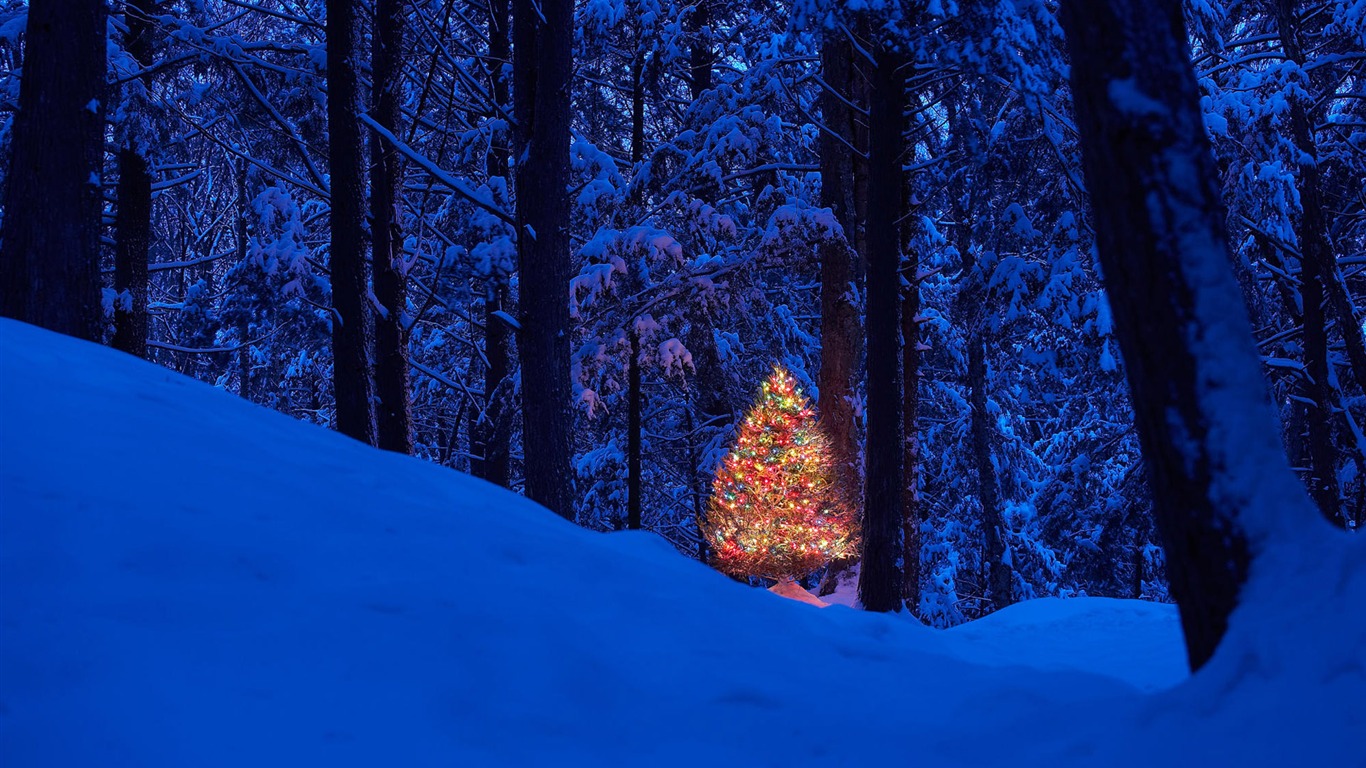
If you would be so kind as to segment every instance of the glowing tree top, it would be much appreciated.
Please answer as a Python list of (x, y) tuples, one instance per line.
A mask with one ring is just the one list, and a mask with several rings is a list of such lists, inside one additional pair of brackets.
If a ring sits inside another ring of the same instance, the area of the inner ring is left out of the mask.
[(817, 421), (809, 400), (801, 392), (792, 374), (780, 365), (775, 367), (740, 427), (735, 446), (718, 469), (706, 515), (700, 526), (713, 552), (713, 564), (719, 569), (736, 576), (795, 577), (805, 576), (833, 560), (853, 556), (857, 541), (857, 518), (839, 490), (828, 440)]

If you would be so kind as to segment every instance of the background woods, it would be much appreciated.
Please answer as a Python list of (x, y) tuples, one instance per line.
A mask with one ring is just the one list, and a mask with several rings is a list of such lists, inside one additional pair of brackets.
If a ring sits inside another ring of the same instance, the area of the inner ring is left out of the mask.
[[(0, 312), (118, 347), (290, 415), (510, 487), (590, 529), (650, 529), (690, 556), (710, 557), (699, 527), (715, 478), (759, 383), (779, 363), (816, 402), (845, 501), (862, 511), (861, 564), (835, 563), (826, 585), (857, 578), (864, 605), (948, 627), (1032, 596), (1084, 594), (1165, 599), (1169, 585), (1135, 424), (1152, 402), (1130, 402), (1143, 308), (1106, 300), (1094, 251), (1113, 237), (1122, 196), (1081, 143), (1113, 127), (1073, 103), (1068, 65), (1106, 53), (1066, 39), (1052, 1), (872, 2), (856, 13), (816, 0), (739, 4), (700, 0), (326, 0), (12, 0), (0, 6), (0, 157), (4, 166)], [(1222, 4), (1162, 4), (1174, 61), (1194, 68), (1117, 103), (1154, 132), (1168, 96), (1189, 107), (1182, 130), (1200, 133), (1205, 213), (1234, 273), (1281, 429), (1276, 437), (1321, 514), (1340, 527), (1359, 527), (1366, 504), (1366, 192), (1366, 9), (1345, 0), (1303, 7), (1292, 0)], [(1190, 571), (1172, 562), (1172, 591), (1190, 590)], [(1113, 98), (1124, 71), (1096, 85)], [(1099, 23), (1076, 14), (1068, 31)]]

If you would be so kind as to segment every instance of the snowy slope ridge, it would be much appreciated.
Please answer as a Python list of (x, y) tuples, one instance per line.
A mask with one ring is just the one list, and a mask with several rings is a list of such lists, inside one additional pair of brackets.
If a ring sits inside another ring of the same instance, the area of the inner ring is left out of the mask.
[(1263, 580), (1221, 653), (1206, 671), (1182, 683), (1180, 644), (1171, 607), (1102, 600), (1035, 601), (948, 633), (929, 630), (906, 619), (807, 606), (733, 583), (648, 535), (588, 533), (509, 493), (436, 466), (372, 449), (113, 351), (0, 319), (0, 762), (9, 768), (32, 766), (453, 765), (852, 765), (869, 760), (921, 765), (1361, 764), (1362, 700), (1366, 700), (1366, 564), (1359, 542), (1321, 536)]

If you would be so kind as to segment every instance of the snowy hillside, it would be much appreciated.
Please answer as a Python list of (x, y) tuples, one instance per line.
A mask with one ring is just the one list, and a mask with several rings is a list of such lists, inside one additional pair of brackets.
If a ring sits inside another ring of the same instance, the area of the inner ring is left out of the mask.
[[(1362, 764), (1366, 689), (1361, 546), (1323, 558), (1339, 577), (1321, 593), (1315, 568), (1281, 590), (1308, 606), (1357, 607), (1276, 637), (1235, 637), (1204, 673), (1185, 683), (1181, 643), (1172, 607), (1099, 599), (1026, 603), (947, 633), (838, 606), (822, 610), (742, 586), (679, 554), (653, 535), (588, 533), (505, 491), (418, 460), (382, 453), (117, 352), (0, 320), (0, 762), (6, 766), (497, 765), (960, 765)], [(1293, 642), (1312, 642), (1301, 659), (1276, 656)], [(1233, 628), (1246, 634), (1273, 626), (1258, 618)]]

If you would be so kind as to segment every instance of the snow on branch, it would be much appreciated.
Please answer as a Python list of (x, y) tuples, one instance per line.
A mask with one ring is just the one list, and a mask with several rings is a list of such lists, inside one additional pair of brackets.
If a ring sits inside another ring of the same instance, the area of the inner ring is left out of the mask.
[(515, 218), (494, 203), (490, 195), (477, 191), (464, 181), (441, 169), (431, 160), (410, 147), (377, 122), (368, 113), (361, 113), (360, 119), (408, 159), (423, 169), (434, 179), (466, 199), (477, 207), (495, 216), (508, 224), (515, 225)]

